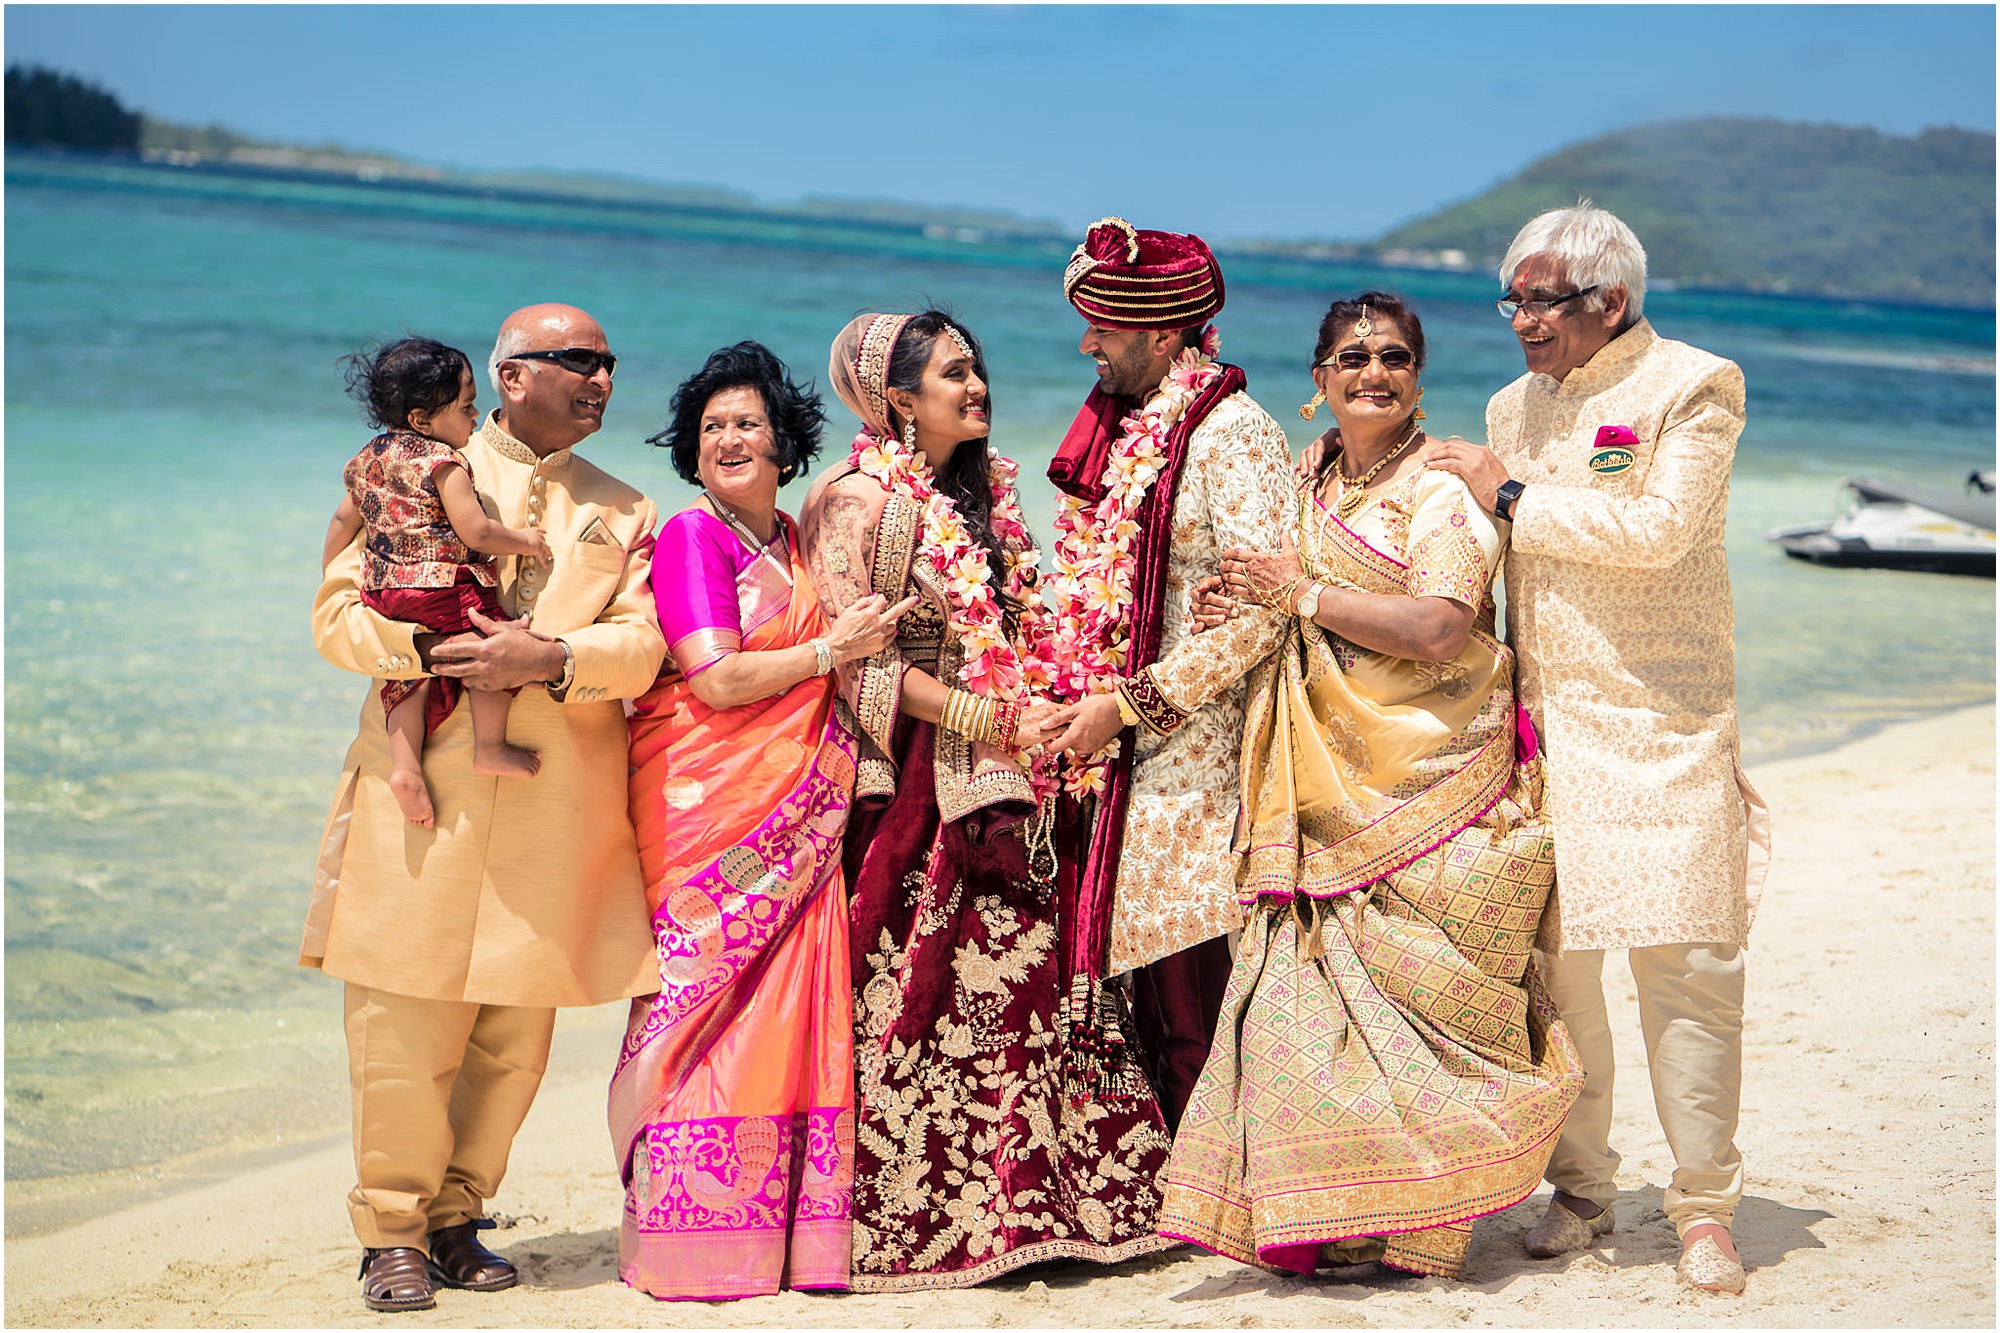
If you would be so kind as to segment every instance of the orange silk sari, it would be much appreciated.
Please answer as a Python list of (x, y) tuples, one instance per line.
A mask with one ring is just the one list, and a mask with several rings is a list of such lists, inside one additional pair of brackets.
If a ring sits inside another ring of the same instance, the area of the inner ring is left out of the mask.
[[(630, 801), (661, 964), (660, 994), (636, 1000), (611, 1090), (610, 1124), (627, 1192), (620, 1247), (620, 1277), (659, 1298), (714, 1300), (796, 1288), (848, 1286), (851, 1250), (854, 1108), (848, 912), (839, 859), (854, 777), (854, 742), (835, 716), (833, 678), (808, 679), (774, 697), (718, 711), (702, 703), (671, 664), (631, 718)], [(764, 560), (754, 560), (738, 578), (745, 652), (809, 643), (826, 625), (792, 531), (789, 589)]]

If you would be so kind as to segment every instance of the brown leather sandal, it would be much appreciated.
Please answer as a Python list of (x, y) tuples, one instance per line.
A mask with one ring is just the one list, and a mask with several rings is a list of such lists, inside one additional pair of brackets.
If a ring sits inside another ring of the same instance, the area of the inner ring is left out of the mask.
[(436, 1305), (434, 1286), (422, 1251), (413, 1247), (365, 1248), (358, 1276), (362, 1283), (365, 1304), (371, 1309), (386, 1312), (400, 1312), (430, 1309)]
[(489, 1250), (478, 1240), (477, 1232), (495, 1225), (490, 1219), (480, 1218), (429, 1232), (430, 1270), (443, 1285), (458, 1289), (483, 1292), (504, 1290), (516, 1285), (519, 1274), (512, 1263)]

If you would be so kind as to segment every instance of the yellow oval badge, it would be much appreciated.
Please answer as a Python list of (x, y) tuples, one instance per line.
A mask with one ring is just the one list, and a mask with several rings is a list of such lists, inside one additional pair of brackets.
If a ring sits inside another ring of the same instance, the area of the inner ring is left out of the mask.
[(1588, 466), (1594, 472), (1600, 474), (1615, 474), (1629, 469), (1635, 463), (1635, 456), (1631, 450), (1624, 448), (1607, 448), (1596, 451), (1589, 457)]

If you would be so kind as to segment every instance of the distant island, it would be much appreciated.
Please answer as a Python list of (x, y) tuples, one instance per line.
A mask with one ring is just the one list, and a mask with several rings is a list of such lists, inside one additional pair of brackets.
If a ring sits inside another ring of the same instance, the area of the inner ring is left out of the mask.
[(1461, 252), (1479, 267), (1496, 264), (1524, 219), (1587, 195), (1631, 224), (1648, 249), (1649, 271), (1684, 286), (1870, 298), (1982, 307), (1993, 305), (1995, 280), (1995, 135), (1938, 127), (1914, 136), (1891, 136), (1871, 129), (1748, 118), (1707, 118), (1645, 125), (1588, 140), (1548, 155), (1478, 196), (1389, 231), (1374, 244), (1380, 251)]
[[(1707, 118), (1650, 124), (1605, 135), (1552, 152), (1472, 199), (1453, 204), (1373, 239), (1246, 240), (1216, 247), (1226, 254), (1456, 270), (1491, 270), (1523, 220), (1588, 196), (1629, 221), (1647, 245), (1650, 272), (1658, 285), (1991, 308), (1995, 281), (1995, 135), (1947, 127), (1899, 137), (1870, 129), (1750, 118)], [(125, 108), (113, 94), (65, 74), (31, 65), (6, 69), (5, 135), (8, 146), (121, 154), (162, 166), (276, 172), (527, 197), (552, 197), (817, 223), (842, 222), (920, 232), (935, 241), (1026, 241), (1040, 248), (1070, 244), (1070, 227), (999, 210), (818, 197), (774, 205), (740, 191), (598, 174), (457, 171), (327, 144), (312, 147), (257, 140), (220, 126), (189, 127)]]

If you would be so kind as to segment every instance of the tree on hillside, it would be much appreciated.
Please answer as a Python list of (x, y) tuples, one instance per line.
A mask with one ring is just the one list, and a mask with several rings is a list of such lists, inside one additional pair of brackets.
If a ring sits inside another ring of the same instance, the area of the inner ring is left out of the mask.
[(5, 142), (10, 145), (53, 145), (107, 152), (131, 153), (137, 149), (141, 116), (124, 108), (113, 95), (89, 83), (45, 67), (13, 65), (5, 69)]

